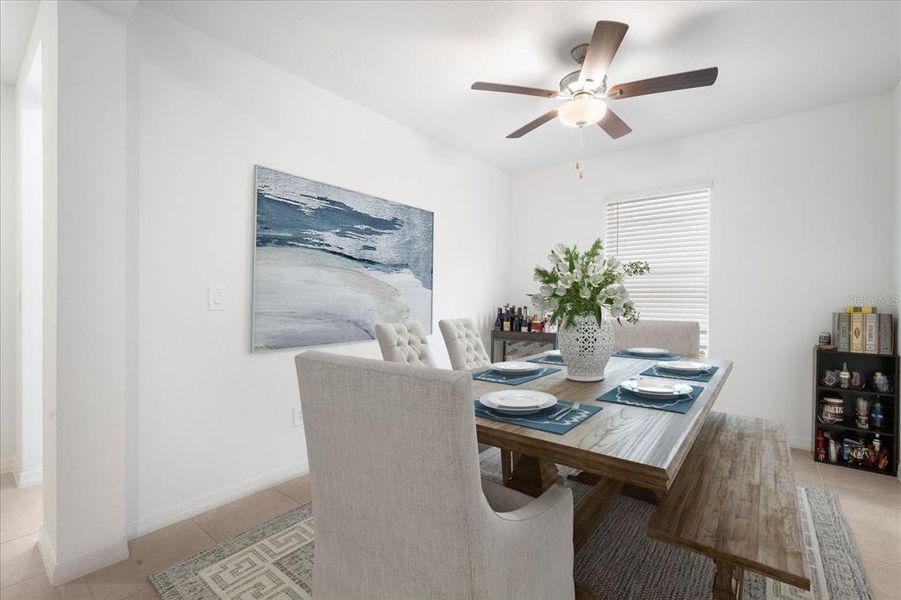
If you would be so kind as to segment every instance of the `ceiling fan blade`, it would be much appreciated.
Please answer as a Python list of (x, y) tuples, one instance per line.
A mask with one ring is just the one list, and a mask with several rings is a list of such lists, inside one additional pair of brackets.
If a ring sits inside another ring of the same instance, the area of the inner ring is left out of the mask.
[(597, 21), (582, 67), (579, 77), (580, 81), (590, 80), (601, 83), (629, 27), (626, 23), (612, 21)]
[(502, 92), (527, 95), (551, 98), (559, 96), (559, 92), (556, 91), (520, 86), (501, 84), (478, 81), (472, 84), (471, 89), (476, 90)]
[(632, 131), (630, 127), (616, 114), (608, 107), (605, 116), (597, 123), (611, 138), (616, 139), (624, 136)]
[(547, 122), (556, 118), (558, 111), (556, 108), (549, 111), (512, 133), (506, 136), (508, 139), (519, 138)]
[(716, 81), (718, 74), (718, 67), (710, 68), (656, 77), (638, 81), (615, 85), (608, 90), (607, 94), (610, 99), (620, 99), (663, 92), (709, 86)]

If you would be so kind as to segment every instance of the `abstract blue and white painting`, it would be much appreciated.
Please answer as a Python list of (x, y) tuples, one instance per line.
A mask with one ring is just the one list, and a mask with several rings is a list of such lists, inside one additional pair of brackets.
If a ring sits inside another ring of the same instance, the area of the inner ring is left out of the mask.
[(256, 221), (253, 297), (253, 351), (261, 351), (373, 339), (376, 322), (395, 322), (407, 319), (418, 320), (431, 333), (433, 273), (433, 212), (420, 209), (263, 167), (257, 166), (255, 171)]

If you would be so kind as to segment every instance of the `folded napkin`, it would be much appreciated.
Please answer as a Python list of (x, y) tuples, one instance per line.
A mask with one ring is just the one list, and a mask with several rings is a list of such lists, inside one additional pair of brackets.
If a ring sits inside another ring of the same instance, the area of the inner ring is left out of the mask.
[(531, 415), (516, 416), (503, 414), (484, 406), (477, 399), (473, 402), (476, 416), (497, 421), (562, 435), (566, 433), (593, 415), (601, 411), (602, 407), (590, 405), (584, 403), (576, 410), (572, 411), (559, 421), (551, 420), (549, 417), (562, 409), (564, 405), (569, 405), (573, 403), (566, 401), (559, 401), (556, 405)]
[(682, 356), (674, 353), (670, 353), (662, 355), (651, 356), (631, 353), (627, 350), (621, 350), (613, 353), (612, 356), (650, 360), (663, 360), (665, 361), (678, 360), (682, 358)]
[(528, 362), (547, 364), (561, 365), (565, 365), (563, 357), (559, 355), (542, 355), (528, 360)]
[(692, 374), (680, 373), (661, 368), (659, 368), (655, 365), (640, 373), (641, 376), (648, 376), (686, 380), (702, 382), (709, 382), (718, 369), (716, 366), (711, 366), (708, 371), (696, 374)]
[(692, 390), (690, 396), (684, 396), (679, 398), (655, 400), (643, 397), (618, 386), (597, 398), (600, 401), (622, 404), (626, 405), (678, 413), (683, 414), (687, 412), (703, 390), (705, 388), (698, 386), (689, 386)]
[(511, 374), (497, 371), (491, 369), (473, 374), (473, 379), (508, 385), (519, 385), (556, 372), (560, 371), (560, 369), (545, 367), (532, 372)]

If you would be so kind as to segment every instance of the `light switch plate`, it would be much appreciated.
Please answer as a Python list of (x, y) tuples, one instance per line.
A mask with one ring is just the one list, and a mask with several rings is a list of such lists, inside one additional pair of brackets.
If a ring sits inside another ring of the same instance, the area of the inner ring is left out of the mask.
[(225, 310), (224, 297), (225, 292), (224, 285), (212, 285), (208, 287), (208, 310), (213, 311), (220, 311)]

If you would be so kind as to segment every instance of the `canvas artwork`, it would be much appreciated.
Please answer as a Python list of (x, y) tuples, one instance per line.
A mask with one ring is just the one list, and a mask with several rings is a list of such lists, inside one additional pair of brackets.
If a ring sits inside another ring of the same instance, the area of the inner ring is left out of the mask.
[(256, 166), (256, 221), (253, 300), (253, 351), (262, 351), (374, 339), (374, 325), (378, 322), (395, 322), (407, 319), (417, 320), (431, 333), (432, 302), (433, 213), (293, 175)]

